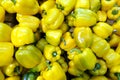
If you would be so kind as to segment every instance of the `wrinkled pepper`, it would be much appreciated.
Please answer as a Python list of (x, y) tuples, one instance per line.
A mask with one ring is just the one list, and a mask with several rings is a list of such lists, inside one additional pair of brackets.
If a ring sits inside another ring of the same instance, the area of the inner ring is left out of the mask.
[(34, 36), (33, 32), (30, 28), (26, 27), (18, 26), (14, 28), (13, 29), (11, 33), (11, 40), (13, 44), (17, 47), (24, 46), (22, 45), (33, 43), (34, 41)]
[(98, 12), (97, 10), (98, 20), (99, 21), (105, 22), (107, 19), (107, 13), (104, 11), (99, 10)]
[(101, 59), (97, 59), (97, 61), (95, 65), (94, 69), (89, 71), (90, 73), (91, 74), (95, 76), (98, 75), (102, 75), (106, 74), (107, 70), (107, 66), (105, 61)]
[(5, 75), (9, 76), (13, 76), (20, 75), (22, 71), (23, 67), (15, 60), (13, 60), (13, 62), (8, 65), (2, 67), (2, 70)]
[(67, 1), (61, 0), (56, 0), (56, 7), (62, 11), (64, 15), (68, 15), (73, 9), (75, 5), (76, 1), (77, 0), (65, 0)]
[(0, 22), (3, 22), (5, 18), (5, 11), (3, 7), (1, 5), (0, 7), (0, 15), (1, 13), (0, 18)]
[(15, 56), (16, 59), (23, 67), (28, 68), (32, 68), (39, 64), (41, 60), (42, 56), (42, 54), (40, 50), (33, 45), (28, 45), (24, 46), (18, 47), (20, 48), (16, 51)]
[(61, 49), (57, 46), (50, 45), (48, 44), (49, 45), (45, 45), (43, 55), (44, 53), (45, 58), (48, 60), (53, 62), (59, 59), (60, 59), (61, 53)]
[(76, 42), (76, 44), (78, 47), (83, 49), (91, 46), (93, 39), (93, 35), (92, 30), (88, 27), (78, 27), (74, 29), (73, 35)]
[[(71, 12), (70, 16), (74, 19), (70, 19), (74, 21), (70, 21), (72, 22), (71, 24), (73, 24), (73, 26), (78, 27), (87, 27), (95, 25), (98, 19), (98, 17), (96, 13), (88, 9), (78, 8), (76, 9), (72, 12)], [(70, 20), (69, 20), (67, 20), (69, 24)], [(66, 18), (69, 19), (71, 18)]]
[(7, 65), (9, 65), (13, 60), (14, 51), (14, 47), (12, 43), (10, 42), (0, 42), (0, 67)]
[(59, 45), (62, 35), (62, 30), (58, 29), (56, 30), (48, 30), (46, 33), (46, 41), (50, 44), (55, 46)]
[(6, 42), (11, 41), (11, 36), (10, 38), (11, 34), (12, 28), (8, 25), (4, 23), (0, 22), (0, 42)]
[(12, 76), (5, 78), (5, 80), (21, 80), (20, 77), (21, 76)]
[(100, 0), (90, 0), (90, 10), (95, 11), (93, 12), (97, 12), (101, 7), (101, 5)]
[(96, 57), (90, 48), (85, 48), (82, 52), (77, 55), (74, 56), (73, 61), (75, 65), (78, 69), (83, 71), (88, 70), (93, 70), (95, 66), (97, 60)]
[(73, 35), (69, 32), (68, 32), (64, 33), (64, 35), (62, 37), (62, 42), (60, 44), (60, 48), (66, 51), (68, 51), (75, 47), (76, 46), (75, 39), (74, 39), (70, 36)]
[(32, 29), (33, 32), (36, 32), (37, 28), (38, 29), (40, 22), (39, 18), (33, 16), (27, 15), (25, 15), (17, 14), (16, 18), (19, 23), (19, 26), (26, 27), (30, 27), (28, 28)]
[(106, 38), (111, 35), (113, 31), (113, 27), (108, 24), (104, 22), (98, 22), (93, 28), (94, 33), (99, 36), (103, 38)]
[(108, 42), (100, 37), (94, 34), (93, 37), (93, 42), (91, 46), (92, 51), (95, 53), (97, 57), (102, 57), (110, 50), (110, 46)]
[(64, 16), (62, 12), (59, 12), (61, 11), (56, 8), (51, 8), (53, 9), (48, 10), (48, 12), (46, 16), (42, 18), (41, 23), (43, 32), (45, 32), (50, 29), (54, 30), (52, 29), (58, 29), (60, 27), (64, 20)]
[(0, 71), (0, 80), (4, 80), (5, 78), (5, 77), (1, 70)]
[[(65, 73), (62, 68), (59, 64), (60, 63), (54, 62), (50, 64), (48, 62), (48, 66), (45, 70), (45, 72), (44, 70), (42, 74), (44, 79), (45, 80), (67, 80)], [(59, 72), (59, 76), (58, 74)]]
[[(39, 5), (37, 1), (38, 0), (24, 0), (26, 1), (20, 0), (16, 0), (15, 3), (15, 9), (16, 13), (27, 15), (36, 15), (34, 14), (38, 13), (39, 9)], [(27, 4), (26, 5), (26, 3), (27, 3)]]

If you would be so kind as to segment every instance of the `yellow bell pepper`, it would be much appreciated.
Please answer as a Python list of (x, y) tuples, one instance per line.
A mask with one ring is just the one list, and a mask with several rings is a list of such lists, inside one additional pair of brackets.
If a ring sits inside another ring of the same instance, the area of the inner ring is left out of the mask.
[(97, 60), (96, 57), (90, 48), (85, 48), (82, 52), (74, 56), (73, 61), (75, 65), (78, 69), (83, 71), (88, 70), (93, 70), (95, 66)]
[(36, 32), (37, 28), (38, 29), (40, 22), (39, 18), (33, 16), (27, 15), (17, 14), (16, 18), (19, 23), (19, 26), (26, 27), (30, 27), (28, 28), (32, 29), (33, 32)]
[(56, 30), (48, 30), (46, 33), (46, 39), (48, 43), (55, 46), (59, 45), (62, 35), (62, 30), (58, 29)]
[(110, 38), (110, 39), (109, 43), (111, 47), (117, 47), (120, 41), (120, 36), (116, 35), (117, 34), (112, 34)]
[(3, 73), (7, 76), (16, 76), (21, 74), (23, 67), (15, 60), (14, 59), (12, 63), (11, 61), (11, 63), (7, 65), (2, 67), (2, 69)]
[(117, 0), (101, 0), (101, 9), (104, 11), (106, 11), (110, 9), (115, 5), (116, 1)]
[(107, 11), (107, 15), (108, 19), (117, 20), (119, 18), (120, 14), (120, 7), (112, 7), (111, 9)]
[(1, 13), (0, 18), (0, 22), (3, 22), (5, 19), (5, 11), (3, 7), (1, 5), (0, 7), (0, 15)]
[(117, 0), (117, 5), (120, 6), (120, 0)]
[[(110, 80), (106, 76), (92, 76), (90, 79), (90, 80)], [(110, 79), (111, 80), (111, 79)]]
[(96, 35), (94, 35), (93, 38), (93, 42), (91, 46), (92, 51), (96, 54), (97, 57), (101, 57), (101, 58), (110, 50), (110, 46), (107, 42), (107, 41)]
[[(87, 27), (95, 25), (98, 19), (97, 14), (94, 12), (88, 9), (78, 8), (76, 9), (72, 12), (71, 12), (70, 16), (73, 18), (66, 18), (68, 19), (67, 22), (70, 23), (70, 21), (72, 25), (73, 23), (73, 26), (78, 27)], [(70, 19), (70, 20), (69, 21), (69, 19)], [(71, 22), (71, 20), (72, 20), (72, 21)]]
[(100, 0), (90, 0), (90, 10), (95, 11), (93, 12), (97, 12), (101, 7), (101, 3)]
[(5, 78), (5, 80), (21, 80), (20, 77), (21, 76), (13, 76)]
[(12, 43), (10, 42), (0, 42), (0, 67), (10, 64), (12, 62), (14, 53), (14, 47)]
[(76, 1), (77, 0), (65, 0), (67, 1), (63, 0), (56, 0), (56, 7), (61, 10), (64, 14), (64, 15), (68, 15), (73, 9), (75, 5)]
[(15, 11), (20, 14), (29, 15), (34, 15), (38, 13), (39, 9), (39, 5), (37, 0), (24, 0), (26, 1), (22, 0), (16, 0), (15, 5)]
[(95, 76), (98, 75), (102, 75), (106, 74), (107, 70), (107, 66), (105, 61), (101, 59), (97, 59), (97, 61), (95, 65), (94, 69), (89, 71), (90, 73), (91, 74)]
[(28, 68), (32, 68), (39, 64), (42, 58), (42, 54), (40, 50), (33, 45), (28, 45), (24, 46), (18, 47), (20, 48), (16, 51), (15, 56), (16, 59), (23, 67)]
[(44, 53), (45, 58), (48, 60), (53, 62), (59, 59), (60, 59), (61, 53), (61, 49), (57, 46), (50, 45), (48, 44), (49, 45), (45, 45), (43, 55)]
[(40, 76), (42, 75), (38, 76), (36, 80), (44, 80), (42, 76)]
[(116, 47), (115, 51), (120, 54), (120, 42), (119, 42), (117, 47)]
[(102, 38), (106, 38), (111, 35), (113, 31), (113, 27), (108, 24), (104, 22), (98, 22), (93, 28), (94, 33)]
[(14, 28), (13, 29), (11, 33), (11, 40), (13, 44), (17, 47), (24, 46), (22, 45), (33, 43), (34, 41), (34, 35), (31, 29), (27, 27), (24, 27), (20, 26), (22, 27), (18, 26)]
[[(48, 64), (48, 66), (45, 70), (45, 72), (44, 70), (42, 74), (43, 76), (44, 80), (67, 80), (65, 73), (59, 64), (60, 63), (54, 62), (50, 64)], [(58, 74), (59, 72), (59, 76)]]
[(71, 61), (73, 60), (69, 61), (68, 66), (68, 73), (74, 76), (79, 76), (84, 73), (82, 72), (84, 71), (82, 71), (77, 68), (76, 67), (73, 61)]
[(110, 74), (109, 74), (112, 79), (113, 80), (120, 80), (120, 65), (115, 65), (117, 66), (113, 66), (110, 70)]
[(91, 46), (93, 39), (93, 35), (92, 30), (88, 27), (78, 27), (74, 29), (73, 35), (76, 42), (76, 44), (79, 48), (83, 49)]
[(49, 10), (48, 11), (46, 16), (42, 18), (41, 23), (43, 32), (45, 32), (50, 29), (58, 29), (60, 27), (64, 20), (64, 16), (62, 12), (59, 12), (61, 11), (56, 8), (53, 8)]
[(113, 25), (114, 33), (120, 36), (120, 26), (119, 28), (120, 24), (120, 20), (116, 21), (115, 23), (113, 23), (112, 27)]
[(112, 49), (111, 49), (106, 53), (105, 54), (103, 57), (103, 58), (106, 62), (108, 68), (110, 68), (116, 65), (120, 64), (120, 54), (119, 54)]
[(82, 8), (89, 9), (90, 7), (90, 0), (76, 0), (75, 9), (78, 8)]
[(11, 36), (10, 38), (11, 34), (12, 28), (8, 25), (4, 23), (0, 22), (0, 42), (6, 42), (11, 41)]
[(107, 19), (107, 13), (104, 11), (99, 10), (98, 12), (97, 10), (98, 20), (98, 21), (105, 22)]
[(76, 46), (75, 39), (74, 40), (71, 36), (71, 33), (69, 32), (68, 32), (64, 33), (64, 35), (62, 37), (62, 42), (60, 44), (60, 48), (66, 51), (68, 51), (75, 47)]
[(66, 62), (64, 57), (60, 56), (62, 57), (56, 61), (60, 64), (60, 65), (65, 73), (66, 71), (67, 73), (68, 67), (67, 62)]
[(1, 70), (0, 71), (0, 80), (4, 80), (5, 78), (5, 77)]
[(9, 13), (15, 13), (16, 12), (15, 9), (16, 0), (2, 0), (1, 2), (1, 6)]
[(65, 22), (63, 22), (59, 28), (60, 29), (62, 30), (62, 33), (64, 33), (68, 31), (69, 27), (67, 23)]
[(55, 7), (55, 1), (53, 0), (48, 0), (44, 2), (40, 5), (39, 9), (41, 9), (39, 11), (42, 16), (43, 17), (47, 15), (48, 14), (48, 10), (54, 7)]

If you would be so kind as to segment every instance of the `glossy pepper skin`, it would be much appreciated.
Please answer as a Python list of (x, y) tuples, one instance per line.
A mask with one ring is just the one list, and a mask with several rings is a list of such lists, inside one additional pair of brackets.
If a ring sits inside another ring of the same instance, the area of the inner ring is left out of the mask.
[(49, 45), (45, 45), (44, 52), (45, 53), (43, 53), (46, 59), (53, 62), (59, 59), (60, 59), (61, 53), (61, 49), (57, 46), (50, 45), (48, 44)]
[(90, 74), (95, 75), (93, 76), (100, 75), (104, 75), (107, 71), (107, 66), (104, 60), (100, 59), (97, 59), (97, 61), (93, 70), (90, 70)]
[(93, 28), (94, 33), (99, 36), (105, 39), (106, 38), (111, 35), (113, 31), (113, 27), (108, 24), (104, 22), (98, 22)]
[(26, 27), (18, 26), (14, 28), (13, 29), (11, 33), (11, 40), (13, 44), (17, 47), (24, 46), (22, 45), (33, 43), (34, 41), (34, 36), (33, 32), (30, 28)]
[(90, 0), (90, 10), (94, 11), (95, 12), (96, 12), (100, 9), (101, 5), (100, 0)]
[(41, 76), (38, 76), (36, 80), (44, 80), (43, 77), (44, 76), (39, 75)]
[(91, 46), (91, 50), (95, 53), (97, 57), (102, 57), (109, 51), (110, 47), (110, 46), (107, 42), (107, 41), (98, 36), (94, 34), (93, 37), (93, 42)]
[(96, 57), (90, 48), (85, 48), (82, 52), (77, 55), (74, 56), (73, 61), (75, 65), (78, 69), (83, 71), (87, 70), (91, 70), (94, 69), (96, 62)]
[(61, 48), (66, 51), (68, 51), (75, 47), (76, 46), (75, 39), (73, 39), (71, 35), (73, 35), (69, 32), (68, 32), (64, 33), (64, 35), (62, 37), (62, 42), (60, 44), (60, 48)]
[[(48, 66), (45, 70), (45, 72), (44, 70), (42, 74), (44, 79), (45, 80), (67, 80), (65, 73), (59, 64), (60, 63), (54, 62), (50, 64), (48, 64)], [(60, 75), (57, 74), (58, 72), (59, 74)]]
[(17, 14), (16, 18), (19, 23), (19, 26), (26, 27), (30, 27), (28, 28), (32, 29), (33, 32), (36, 32), (37, 28), (38, 29), (40, 22), (39, 18), (29, 15), (27, 15)]
[(40, 50), (33, 45), (28, 45), (24, 46), (18, 47), (20, 48), (16, 51), (15, 56), (16, 59), (23, 67), (28, 68), (32, 68), (36, 66), (36, 65), (40, 63), (42, 56), (42, 54)]
[(14, 61), (12, 62), (8, 65), (2, 67), (2, 70), (5, 75), (10, 76), (16, 76), (21, 74), (23, 68), (16, 60), (12, 60)]
[(47, 32), (45, 31), (53, 29), (52, 30), (58, 29), (63, 22), (64, 20), (64, 16), (62, 12), (59, 12), (61, 11), (56, 8), (51, 8), (53, 9), (48, 10), (48, 12), (46, 16), (42, 18), (41, 23), (43, 32)]
[(5, 18), (5, 11), (3, 7), (1, 5), (0, 7), (0, 15), (1, 13), (0, 18), (0, 22), (3, 22)]
[(115, 80), (120, 80), (120, 65), (115, 65), (117, 66), (113, 66), (110, 70), (110, 74), (109, 74), (112, 79)]
[(119, 42), (117, 47), (116, 47), (115, 51), (120, 54), (120, 42)]
[[(24, 0), (26, 1), (20, 0), (16, 0), (15, 7), (15, 11), (20, 14), (29, 15), (36, 15), (34, 14), (38, 13), (39, 9), (39, 5), (37, 1), (38, 0)], [(26, 5), (26, 3), (27, 3), (27, 4)]]
[(97, 10), (98, 20), (99, 21), (103, 21), (104, 23), (107, 19), (107, 13), (104, 11), (99, 10), (98, 12)]
[(21, 76), (12, 76), (5, 78), (5, 80), (21, 80), (20, 77)]
[(114, 33), (120, 36), (120, 26), (119, 28), (120, 24), (120, 20), (116, 21), (115, 23), (113, 23), (112, 27), (113, 25)]
[[(96, 23), (98, 19), (96, 18), (98, 18), (96, 13), (88, 9), (76, 8), (78, 9), (76, 9), (72, 12), (70, 13), (72, 14), (70, 14), (73, 19), (72, 23), (70, 23), (74, 25), (72, 26), (79, 27), (88, 27), (93, 25), (96, 24)], [(68, 24), (70, 21), (68, 17), (68, 19)], [(72, 20), (72, 19), (71, 18), (71, 20)]]
[(77, 0), (65, 0), (67, 1), (61, 0), (56, 0), (56, 7), (62, 11), (64, 15), (68, 15), (73, 9), (75, 5), (76, 1)]
[(89, 79), (91, 80), (110, 80), (105, 76), (94, 76)]
[(12, 62), (14, 53), (14, 47), (12, 43), (10, 42), (0, 42), (0, 67), (10, 64)]
[(4, 23), (0, 22), (0, 42), (7, 42), (11, 41), (11, 37), (9, 36), (11, 36), (12, 28), (8, 25)]
[(108, 19), (117, 20), (118, 19), (120, 15), (120, 11), (119, 7), (112, 7), (111, 9), (107, 11), (107, 15)]
[(1, 6), (9, 13), (15, 13), (16, 12), (15, 9), (15, 5), (16, 1), (15, 3), (16, 0), (2, 0), (1, 2)]
[(92, 30), (88, 27), (78, 27), (74, 29), (73, 35), (76, 42), (76, 44), (78, 47), (83, 49), (91, 46), (93, 39), (93, 35)]
[(48, 30), (46, 33), (46, 41), (50, 44), (55, 46), (59, 45), (62, 35), (62, 30), (58, 29), (56, 30)]
[(0, 71), (0, 80), (4, 80), (5, 78), (5, 77), (1, 70)]

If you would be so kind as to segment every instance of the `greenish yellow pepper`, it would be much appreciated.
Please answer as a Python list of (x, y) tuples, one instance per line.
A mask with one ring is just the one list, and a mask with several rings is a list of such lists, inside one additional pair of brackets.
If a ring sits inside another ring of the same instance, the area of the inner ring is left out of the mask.
[(50, 44), (46, 45), (45, 45), (44, 49), (44, 53), (43, 53), (46, 59), (53, 62), (60, 59), (61, 54), (61, 50), (58, 46), (48, 45)]
[(101, 59), (97, 59), (97, 61), (95, 65), (94, 69), (89, 71), (90, 73), (91, 74), (95, 76), (98, 75), (102, 75), (106, 74), (107, 70), (107, 66), (105, 61)]
[(5, 78), (5, 77), (1, 70), (0, 71), (0, 80), (4, 80)]
[[(92, 76), (90, 79), (90, 80), (110, 80), (106, 76)], [(111, 80), (111, 79), (110, 79)]]
[(69, 32), (68, 32), (64, 33), (64, 35), (62, 37), (62, 42), (60, 44), (60, 48), (66, 51), (68, 51), (75, 47), (76, 46), (75, 39), (74, 39), (70, 36), (73, 35)]
[(107, 41), (96, 35), (93, 35), (93, 42), (91, 46), (92, 51), (96, 54), (97, 57), (102, 57), (110, 50), (110, 46), (107, 42)]
[(7, 65), (9, 65), (13, 60), (14, 51), (14, 47), (12, 43), (10, 42), (0, 42), (0, 67)]
[(55, 46), (59, 45), (62, 35), (62, 30), (58, 29), (56, 30), (48, 30), (46, 33), (46, 41), (50, 44)]
[[(70, 21), (72, 25), (73, 23), (73, 26), (78, 27), (87, 27), (95, 25), (98, 19), (98, 17), (96, 13), (88, 9), (78, 8), (76, 9), (72, 12), (71, 12), (70, 16), (73, 18), (67, 18), (68, 23), (70, 24)], [(69, 19), (70, 19), (70, 20), (69, 21)], [(72, 21), (71, 22), (71, 20), (72, 20)]]
[(116, 34), (120, 36), (120, 26), (119, 28), (120, 24), (120, 20), (119, 20), (115, 22), (114, 22), (112, 26), (113, 26), (114, 32)]
[(100, 0), (90, 0), (90, 10), (95, 11), (93, 12), (97, 12), (101, 7), (101, 5)]
[(78, 69), (83, 71), (88, 70), (93, 70), (95, 66), (97, 60), (96, 57), (90, 48), (85, 48), (82, 52), (74, 56), (73, 61), (75, 65)]
[(15, 5), (15, 11), (20, 14), (29, 15), (36, 15), (34, 14), (38, 13), (39, 9), (39, 5), (37, 0), (24, 0), (26, 1), (22, 0), (16, 0)]
[(34, 41), (34, 36), (33, 32), (30, 28), (26, 27), (18, 26), (14, 28), (13, 29), (11, 33), (11, 40), (13, 44), (17, 47), (24, 46), (22, 45), (33, 43)]
[(55, 30), (53, 29), (58, 29), (62, 24), (64, 20), (64, 16), (62, 12), (59, 12), (61, 11), (56, 8), (52, 8), (49, 10), (48, 11), (46, 16), (42, 18), (41, 23), (43, 32), (45, 32), (50, 29)]
[(4, 23), (0, 22), (0, 42), (7, 42), (11, 41), (11, 34), (12, 28), (8, 25)]
[(60, 29), (61, 29), (63, 33), (67, 32), (69, 28), (68, 24), (65, 22), (63, 22), (59, 28)]
[(43, 77), (44, 76), (39, 75), (41, 76), (38, 76), (36, 80), (44, 80)]
[(104, 22), (98, 22), (93, 28), (94, 33), (99, 36), (105, 39), (106, 38), (111, 35), (113, 31), (113, 27), (108, 24)]
[(0, 22), (3, 22), (5, 18), (5, 11), (3, 7), (1, 5), (0, 7), (0, 15), (1, 13), (0, 18)]
[(2, 69), (3, 73), (7, 76), (16, 76), (21, 74), (23, 67), (15, 60), (14, 59), (12, 63), (11, 61), (11, 63), (7, 65), (2, 67)]
[(24, 46), (18, 47), (20, 48), (16, 51), (15, 56), (16, 59), (23, 67), (28, 68), (32, 68), (39, 64), (41, 60), (42, 56), (42, 54), (40, 50), (33, 45), (28, 45)]
[(76, 42), (76, 44), (78, 47), (83, 49), (91, 46), (93, 39), (93, 35), (92, 30), (88, 27), (78, 27), (74, 29), (73, 35)]
[(97, 10), (98, 20), (98, 21), (105, 22), (107, 19), (107, 13), (104, 11), (99, 10), (98, 12)]
[(56, 0), (56, 7), (62, 11), (64, 15), (68, 15), (73, 9), (75, 5), (76, 1), (77, 0)]
[(35, 17), (36, 16), (27, 15), (17, 14), (16, 18), (19, 23), (19, 26), (26, 27), (30, 27), (28, 28), (32, 29), (33, 32), (36, 32), (37, 28), (38, 29), (40, 22), (39, 18)]
[(12, 76), (5, 78), (5, 80), (21, 80), (20, 77), (21, 76)]
[[(59, 64), (60, 63), (54, 62), (50, 64), (48, 64), (48, 66), (45, 70), (45, 72), (44, 70), (42, 74), (44, 79), (45, 80), (67, 80), (65, 73), (62, 68)], [(59, 76), (58, 74), (59, 72)]]

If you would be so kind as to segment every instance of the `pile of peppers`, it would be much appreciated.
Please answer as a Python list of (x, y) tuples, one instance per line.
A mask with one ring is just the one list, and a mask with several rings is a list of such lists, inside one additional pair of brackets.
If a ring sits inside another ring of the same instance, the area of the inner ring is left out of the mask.
[(120, 80), (120, 0), (0, 0), (0, 80)]

